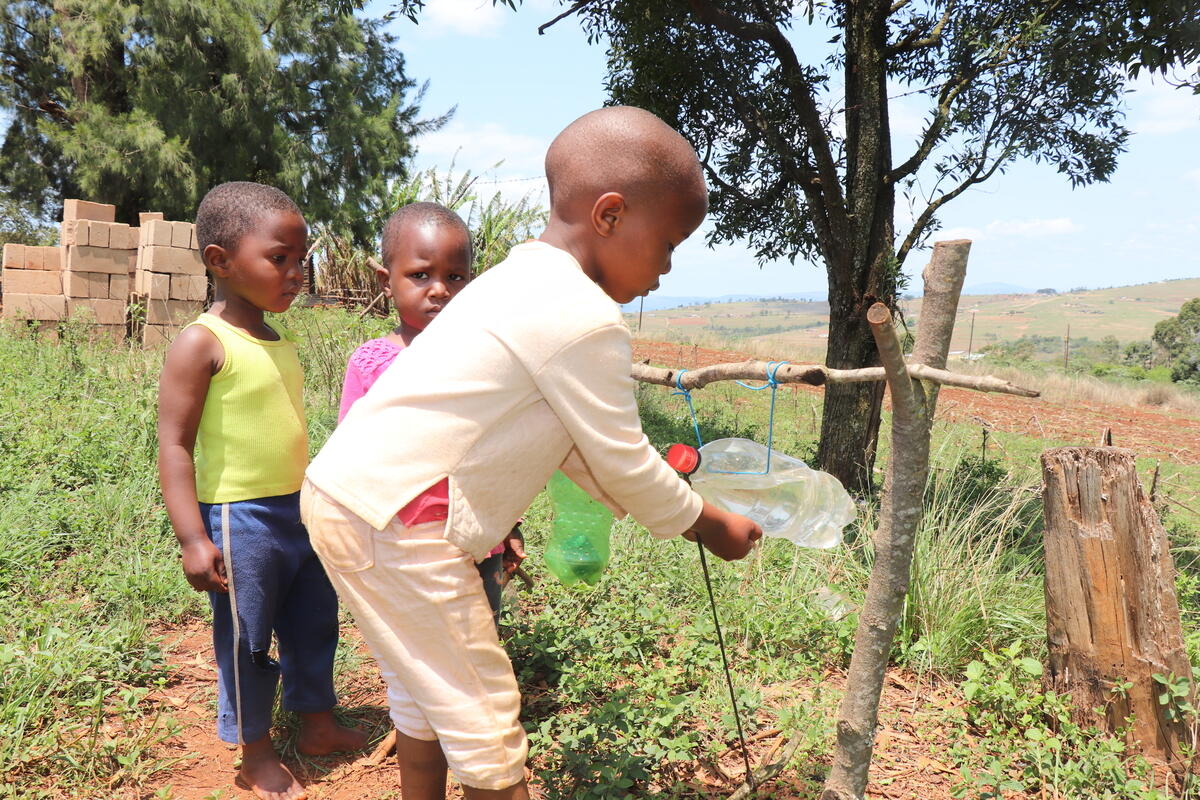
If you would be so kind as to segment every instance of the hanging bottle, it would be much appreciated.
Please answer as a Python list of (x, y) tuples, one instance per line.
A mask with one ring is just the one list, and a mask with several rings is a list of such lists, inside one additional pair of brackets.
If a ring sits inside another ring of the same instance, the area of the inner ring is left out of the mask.
[(560, 471), (553, 475), (548, 485), (554, 512), (552, 532), (545, 551), (545, 558), (548, 569), (566, 586), (581, 581), (593, 586), (597, 583), (610, 558), (610, 532), (614, 516), (604, 505), (593, 499)]
[(690, 475), (691, 486), (706, 500), (726, 511), (746, 516), (760, 525), (765, 536), (787, 539), (800, 546), (822, 549), (836, 547), (842, 541), (842, 529), (856, 517), (853, 501), (837, 479), (825, 472), (811, 469), (802, 461), (747, 439), (727, 438), (709, 442), (698, 449), (682, 444), (673, 445), (667, 453), (667, 462), (679, 472)]

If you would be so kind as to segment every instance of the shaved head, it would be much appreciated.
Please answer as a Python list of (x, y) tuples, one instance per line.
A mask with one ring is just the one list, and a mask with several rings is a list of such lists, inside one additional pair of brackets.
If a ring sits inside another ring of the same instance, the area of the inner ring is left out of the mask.
[(546, 155), (545, 168), (553, 213), (565, 218), (590, 211), (597, 198), (608, 192), (617, 192), (634, 201), (653, 202), (670, 195), (706, 196), (707, 192), (701, 167), (694, 149), (680, 134), (652, 113), (632, 106), (614, 106), (593, 111), (575, 120), (555, 138)]

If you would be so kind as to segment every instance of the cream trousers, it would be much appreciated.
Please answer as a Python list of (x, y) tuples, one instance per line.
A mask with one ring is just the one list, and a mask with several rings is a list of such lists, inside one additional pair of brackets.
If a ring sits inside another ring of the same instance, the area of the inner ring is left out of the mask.
[(444, 522), (405, 527), (397, 521), (378, 532), (305, 480), (301, 494), (301, 515), (313, 546), (342, 602), (349, 608), (384, 676), (392, 721), (400, 732), (417, 739), (439, 741), (452, 774), (466, 786), (482, 789), (504, 789), (523, 780), (528, 741), (519, 720), (520, 696), (510, 661), (499, 642), (481, 579), (470, 555), (444, 539)]

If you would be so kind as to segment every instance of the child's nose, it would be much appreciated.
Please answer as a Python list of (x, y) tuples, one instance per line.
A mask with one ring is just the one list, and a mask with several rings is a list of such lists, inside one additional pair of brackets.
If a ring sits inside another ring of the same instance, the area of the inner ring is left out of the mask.
[(431, 285), (430, 290), (430, 294), (434, 296), (448, 297), (450, 294), (448, 283), (444, 281), (434, 281)]

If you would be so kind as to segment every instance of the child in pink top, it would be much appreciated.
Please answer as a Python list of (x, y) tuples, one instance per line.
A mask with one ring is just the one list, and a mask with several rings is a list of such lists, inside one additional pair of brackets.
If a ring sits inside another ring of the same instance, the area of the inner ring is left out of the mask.
[[(467, 226), (454, 211), (438, 204), (421, 202), (402, 207), (387, 220), (382, 235), (382, 265), (377, 272), (383, 294), (391, 299), (401, 322), (389, 335), (366, 341), (353, 352), (346, 369), (338, 417), (339, 423), (395, 359), (471, 279), (472, 240)], [(522, 534), (518, 526), (477, 565), (494, 618), (498, 619), (503, 573), (514, 571), (524, 557)], [(449, 505), (448, 480), (444, 479), (422, 493), (396, 515), (405, 527), (446, 519)]]

